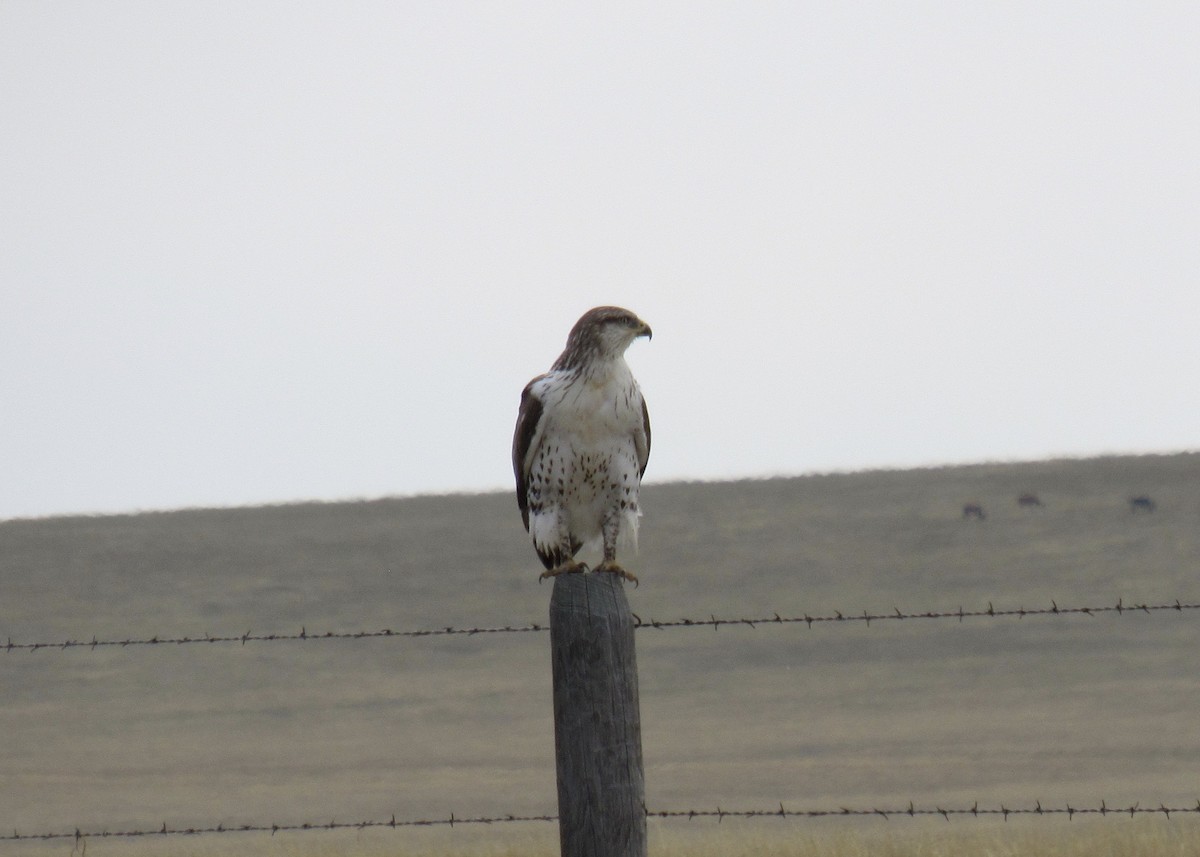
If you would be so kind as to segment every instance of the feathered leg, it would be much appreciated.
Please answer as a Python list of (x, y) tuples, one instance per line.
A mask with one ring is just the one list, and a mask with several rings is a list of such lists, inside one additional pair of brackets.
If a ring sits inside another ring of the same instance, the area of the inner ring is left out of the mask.
[(616, 560), (616, 549), (622, 518), (622, 513), (609, 513), (605, 518), (602, 526), (603, 544), (603, 560), (593, 571), (597, 573), (611, 573), (638, 585), (638, 578), (620, 566)]
[(550, 510), (540, 506), (531, 518), (530, 532), (533, 536), (535, 550), (547, 570), (540, 575), (539, 581), (566, 573), (582, 573), (588, 570), (586, 565), (575, 560), (574, 556), (581, 546), (579, 542), (571, 537), (568, 526), (561, 512)]

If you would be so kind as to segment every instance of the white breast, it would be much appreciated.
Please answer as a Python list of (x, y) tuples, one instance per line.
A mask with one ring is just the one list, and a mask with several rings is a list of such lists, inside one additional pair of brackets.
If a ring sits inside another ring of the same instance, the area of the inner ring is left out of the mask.
[(537, 383), (535, 392), (543, 403), (543, 418), (549, 420), (547, 428), (557, 433), (569, 433), (585, 445), (610, 444), (631, 437), (641, 429), (642, 419), (640, 390), (624, 360), (615, 363), (612, 372), (597, 378), (576, 378), (569, 381), (552, 373)]
[(644, 433), (640, 390), (626, 363), (622, 360), (612, 362), (610, 371), (587, 378), (552, 372), (535, 383), (533, 392), (543, 403), (541, 423), (530, 451), (531, 481), (538, 484), (539, 497), (546, 502), (544, 520), (530, 520), (535, 539), (548, 538), (561, 521), (579, 540), (587, 542), (599, 536), (602, 519), (616, 510), (622, 515), (621, 540), (636, 544), (639, 511), (638, 490), (640, 480), (637, 438)]

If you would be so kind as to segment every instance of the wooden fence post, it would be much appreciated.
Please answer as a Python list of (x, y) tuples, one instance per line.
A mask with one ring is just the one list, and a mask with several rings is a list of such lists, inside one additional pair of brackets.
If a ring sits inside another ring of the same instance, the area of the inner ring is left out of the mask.
[(550, 608), (554, 717), (561, 853), (562, 857), (646, 857), (647, 849), (644, 779), (633, 621), (621, 581), (613, 574), (562, 574), (555, 578)]

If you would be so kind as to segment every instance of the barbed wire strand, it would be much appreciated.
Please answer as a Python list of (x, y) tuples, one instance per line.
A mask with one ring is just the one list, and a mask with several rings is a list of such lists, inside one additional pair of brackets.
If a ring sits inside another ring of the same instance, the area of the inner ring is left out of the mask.
[[(948, 821), (953, 817), (1001, 817), (1006, 821), (1013, 816), (1067, 816), (1070, 821), (1077, 815), (1121, 816), (1160, 815), (1168, 819), (1174, 814), (1200, 815), (1200, 799), (1193, 807), (1141, 806), (1139, 802), (1127, 807), (1110, 807), (1102, 800), (1099, 807), (1043, 806), (1039, 800), (1032, 806), (1012, 808), (1002, 804), (991, 808), (978, 806), (949, 808), (938, 806), (918, 808), (911, 800), (906, 808), (894, 809), (840, 807), (835, 809), (788, 810), (781, 801), (778, 808), (739, 810), (716, 809), (706, 810), (644, 810), (648, 819), (716, 819), (720, 823), (727, 818), (754, 819), (777, 818), (838, 818), (877, 817), (888, 821), (893, 817), (941, 817)], [(56, 832), (0, 835), (0, 841), (29, 841), (42, 840), (151, 837), (156, 836), (190, 836), (227, 833), (268, 833), (399, 828), (539, 822), (557, 822), (558, 815), (518, 815), (458, 817), (452, 813), (448, 818), (399, 820), (393, 815), (390, 820), (373, 820), (354, 822), (331, 821), (327, 823), (217, 825), (213, 826), (172, 828), (165, 823), (158, 829), (145, 829)]]
[(21, 834), (16, 831), (9, 835), (0, 835), (0, 841), (22, 841), (72, 839), (77, 841), (92, 838), (126, 838), (160, 836), (191, 836), (224, 833), (254, 833), (305, 832), (323, 830), (361, 830), (371, 828), (394, 828), (445, 826), (541, 821), (546, 822), (558, 821), (558, 817), (549, 815), (535, 816), (457, 817), (452, 813), (449, 818), (437, 819), (397, 820), (394, 815), (387, 821), (338, 822), (334, 820), (326, 823), (216, 825), (205, 827), (188, 827), (172, 828), (165, 823), (158, 829), (83, 831), (77, 828), (74, 832), (50, 832), (31, 834)]
[(647, 811), (647, 816), (653, 818), (717, 818), (718, 823), (725, 818), (756, 818), (779, 817), (785, 818), (862, 817), (876, 816), (887, 820), (894, 816), (941, 816), (949, 821), (951, 816), (969, 816), (974, 817), (1001, 816), (1007, 821), (1010, 816), (1034, 815), (1039, 816), (1066, 815), (1070, 820), (1076, 815), (1114, 815), (1127, 814), (1131, 817), (1140, 814), (1160, 814), (1167, 818), (1174, 813), (1181, 814), (1188, 813), (1200, 815), (1200, 799), (1194, 807), (1167, 807), (1161, 803), (1156, 807), (1142, 807), (1139, 803), (1123, 808), (1108, 807), (1104, 800), (1099, 807), (1075, 807), (1067, 804), (1062, 807), (1043, 807), (1040, 801), (1036, 801), (1033, 807), (1011, 808), (1001, 805), (995, 808), (981, 808), (976, 801), (971, 808), (918, 808), (910, 801), (907, 808), (886, 810), (875, 808), (842, 808), (823, 810), (787, 810), (781, 802), (778, 809), (758, 810), (724, 810), (720, 808), (706, 811)]
[[(1125, 605), (1121, 599), (1113, 606), (1060, 607), (1054, 600), (1049, 607), (996, 609), (990, 601), (986, 609), (908, 612), (895, 608), (891, 613), (845, 613), (838, 611), (823, 615), (784, 616), (779, 613), (755, 618), (723, 618), (711, 615), (707, 618), (684, 618), (672, 620), (642, 619), (634, 613), (635, 628), (668, 629), (734, 626), (756, 628), (761, 625), (805, 624), (810, 628), (814, 625), (864, 622), (869, 627), (872, 622), (920, 620), (995, 618), (1016, 618), (1035, 617), (1140, 613), (1150, 615), (1173, 611), (1179, 613), (1200, 609), (1200, 603), (1185, 603), (1177, 599), (1170, 603)], [(249, 643), (341, 640), (377, 638), (413, 638), (542, 632), (550, 630), (547, 624), (530, 623), (522, 626), (456, 628), (452, 626), (431, 629), (398, 631), (390, 629), (310, 634), (303, 626), (299, 633), (255, 634), (248, 630), (244, 634), (227, 636), (155, 636), (148, 638), (69, 640), (58, 642), (14, 642), (10, 636), (2, 647), (6, 652), (97, 648), (168, 645)]]
[(968, 611), (960, 607), (952, 611), (903, 612), (897, 607), (890, 613), (873, 614), (865, 610), (860, 613), (845, 614), (837, 610), (831, 615), (784, 617), (777, 613), (769, 617), (754, 619), (745, 618), (723, 619), (712, 615), (707, 619), (682, 619), (663, 622), (656, 620), (644, 621), (637, 619), (637, 627), (665, 628), (700, 626), (718, 628), (723, 625), (746, 625), (753, 627), (763, 624), (788, 624), (803, 623), (810, 626), (821, 623), (865, 622), (868, 627), (872, 621), (892, 621), (914, 619), (956, 619), (961, 622), (968, 618), (997, 618), (1056, 615), (1081, 615), (1094, 616), (1107, 613), (1120, 614), (1138, 612), (1149, 614), (1165, 611), (1181, 612), (1200, 609), (1200, 604), (1182, 602), (1178, 599), (1171, 603), (1124, 605), (1122, 598), (1116, 605), (1093, 607), (1061, 607), (1053, 600), (1050, 607), (1034, 608), (996, 609), (990, 601), (987, 608)]

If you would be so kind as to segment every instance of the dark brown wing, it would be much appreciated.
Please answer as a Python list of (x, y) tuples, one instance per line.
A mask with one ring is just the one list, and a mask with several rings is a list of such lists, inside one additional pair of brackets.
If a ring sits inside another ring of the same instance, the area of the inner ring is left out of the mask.
[(644, 432), (644, 446), (640, 443), (636, 444), (639, 461), (639, 477), (644, 476), (645, 471), (648, 463), (651, 445), (651, 430), (648, 409), (644, 397), (642, 397), (643, 428)]
[(525, 529), (529, 530), (529, 514), (527, 490), (528, 486), (528, 474), (526, 470), (526, 461), (542, 415), (543, 407), (541, 401), (532, 394), (532, 387), (543, 375), (531, 381), (523, 390), (513, 439), (512, 460), (516, 486), (517, 499)]

